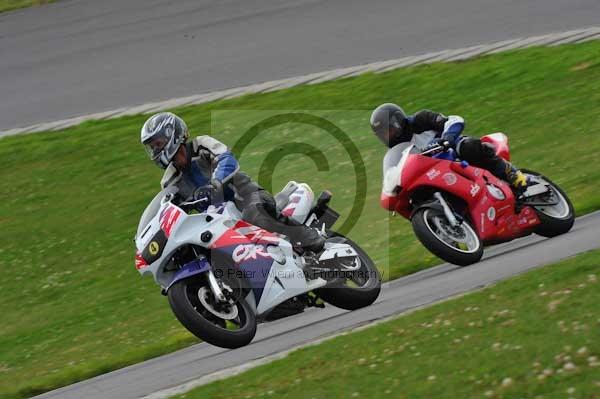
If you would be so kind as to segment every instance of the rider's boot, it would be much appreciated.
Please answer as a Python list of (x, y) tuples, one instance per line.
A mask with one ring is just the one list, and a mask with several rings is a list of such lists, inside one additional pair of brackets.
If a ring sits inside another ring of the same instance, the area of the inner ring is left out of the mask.
[(494, 167), (492, 170), (495, 176), (509, 183), (513, 189), (516, 194), (520, 195), (526, 191), (529, 184), (529, 181), (526, 175), (508, 161), (507, 161), (497, 156), (493, 158), (494, 163)]
[(505, 161), (506, 163), (505, 167), (506, 175), (506, 179), (511, 186), (518, 194), (522, 194), (526, 191), (529, 184), (528, 177), (522, 172), (509, 162)]
[(294, 244), (294, 249), (301, 253), (308, 250), (315, 254), (319, 254), (324, 250), (325, 239), (317, 233), (316, 236), (308, 236)]
[(298, 253), (303, 254), (306, 250), (315, 253), (313, 254), (318, 254), (324, 249), (325, 240), (316, 229), (307, 226), (298, 222), (293, 219), (284, 216), (280, 216), (278, 220), (288, 226), (286, 233), (290, 238), (294, 248)]

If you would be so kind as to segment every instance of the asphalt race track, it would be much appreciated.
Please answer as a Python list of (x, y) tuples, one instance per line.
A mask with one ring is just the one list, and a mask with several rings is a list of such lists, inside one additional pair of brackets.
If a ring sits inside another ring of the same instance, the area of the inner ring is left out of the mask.
[[(359, 0), (124, 0), (63, 0), (50, 5), (0, 14), (0, 128), (6, 129), (108, 110), (342, 67), (447, 49), (597, 25), (600, 15), (600, 0), (377, 0), (368, 2)], [(139, 398), (186, 382), (211, 373), (284, 351), (329, 335), (486, 285), (536, 267), (600, 246), (600, 212), (579, 219), (569, 234), (549, 240), (533, 236), (489, 249), (481, 263), (465, 268), (443, 265), (386, 284), (379, 299), (373, 306), (353, 312), (342, 311), (331, 306), (260, 326), (254, 343), (236, 350), (226, 350), (202, 343), (179, 351), (44, 394), (38, 398)]]
[(375, 0), (239, 0), (217, 1), (195, 0), (65, 0), (52, 4), (0, 15), (0, 128), (6, 129), (145, 103), (337, 68), (435, 51), (596, 25), (600, 15), (600, 2), (596, 0)]
[(600, 211), (577, 219), (574, 228), (568, 234), (551, 239), (532, 236), (487, 249), (483, 262), (463, 268), (445, 264), (386, 284), (378, 300), (372, 306), (351, 312), (345, 311), (329, 306), (324, 309), (312, 309), (300, 315), (260, 325), (255, 340), (248, 346), (235, 350), (228, 350), (201, 343), (185, 349), (41, 395), (37, 398), (53, 398), (70, 399), (139, 398), (183, 383), (220, 370), (236, 366), (266, 356), (271, 355), (337, 332), (357, 326), (487, 285), (494, 282), (584, 251), (599, 247)]

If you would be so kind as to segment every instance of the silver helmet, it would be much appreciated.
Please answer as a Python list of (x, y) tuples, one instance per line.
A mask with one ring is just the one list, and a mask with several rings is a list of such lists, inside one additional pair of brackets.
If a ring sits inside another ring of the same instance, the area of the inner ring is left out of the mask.
[(181, 145), (187, 141), (189, 135), (187, 127), (184, 121), (173, 113), (163, 112), (151, 116), (144, 124), (141, 130), (141, 142), (144, 146), (149, 157), (159, 166), (164, 169), (169, 165), (172, 159)]

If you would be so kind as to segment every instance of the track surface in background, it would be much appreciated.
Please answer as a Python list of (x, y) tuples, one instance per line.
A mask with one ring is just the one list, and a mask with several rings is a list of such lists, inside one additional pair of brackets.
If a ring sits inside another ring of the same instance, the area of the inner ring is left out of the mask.
[(346, 66), (501, 40), (585, 27), (597, 24), (600, 13), (600, 3), (596, 0), (527, 0), (518, 2), (490, 0), (404, 0), (353, 1), (337, 0), (241, 0), (219, 1), (180, 0), (176, 2), (164, 0), (65, 0), (53, 4), (0, 14), (0, 128), (6, 129), (149, 102), (190, 95)]
[(311, 309), (303, 314), (260, 325), (254, 342), (242, 349), (228, 350), (201, 343), (179, 351), (65, 387), (39, 396), (38, 398), (77, 398), (98, 399), (110, 397), (123, 399), (137, 398), (184, 383), (216, 371), (236, 366), (307, 343), (319, 338), (424, 305), (483, 286), (514, 275), (600, 246), (597, 233), (600, 227), (600, 211), (578, 218), (572, 231), (565, 235), (550, 239), (532, 236), (487, 249), (483, 262), (463, 268), (445, 264), (385, 284), (379, 299), (372, 306), (353, 312), (344, 311), (328, 305), (325, 309)]

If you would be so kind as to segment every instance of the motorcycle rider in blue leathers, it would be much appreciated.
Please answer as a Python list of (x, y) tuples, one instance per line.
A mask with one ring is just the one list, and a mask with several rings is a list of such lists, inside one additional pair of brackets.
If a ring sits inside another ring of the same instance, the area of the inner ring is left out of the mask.
[(163, 112), (151, 116), (144, 124), (141, 130), (141, 142), (145, 147), (150, 158), (160, 167), (166, 170), (160, 183), (163, 189), (170, 186), (175, 186), (179, 197), (184, 201), (207, 197), (214, 206), (226, 201), (233, 201), (241, 212), (243, 220), (269, 231), (283, 234), (289, 237), (296, 250), (307, 250), (317, 253), (323, 249), (324, 239), (317, 231), (277, 213), (274, 197), (256, 183), (245, 173), (239, 170), (239, 164), (235, 157), (223, 143), (208, 135), (199, 136), (188, 142), (189, 133), (184, 121), (173, 113)]

